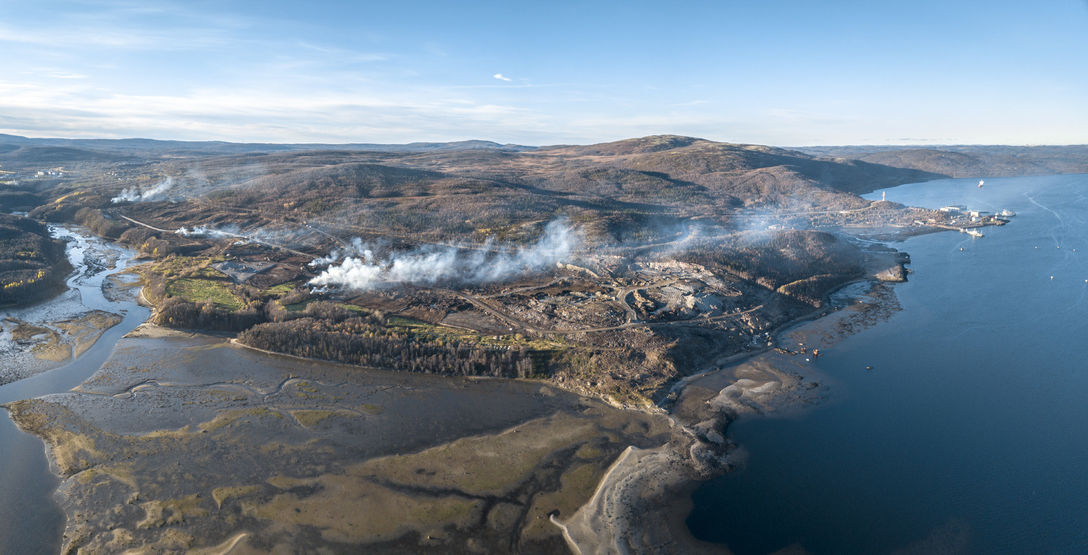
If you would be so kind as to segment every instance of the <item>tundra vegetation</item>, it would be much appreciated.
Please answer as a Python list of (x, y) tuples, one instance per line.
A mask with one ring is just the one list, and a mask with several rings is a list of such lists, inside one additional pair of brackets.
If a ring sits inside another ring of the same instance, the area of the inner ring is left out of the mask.
[[(774, 329), (824, 310), (829, 290), (868, 275), (901, 279), (903, 258), (850, 236), (899, 236), (937, 229), (953, 216), (856, 196), (878, 188), (969, 172), (983, 155), (969, 152), (863, 152), (854, 158), (664, 135), (597, 145), (532, 148), (489, 144), (316, 147), (139, 141), (43, 141), (0, 136), (0, 210), (27, 213), (0, 220), (8, 260), (37, 267), (0, 266), (5, 271), (34, 270), (60, 279), (67, 273), (62, 246), (48, 239), (43, 222), (75, 223), (139, 252), (138, 272), (154, 323), (126, 336), (102, 369), (75, 392), (5, 405), (21, 428), (42, 437), (63, 480), (61, 502), (69, 519), (62, 552), (113, 553), (127, 550), (307, 552), (325, 550), (391, 552), (566, 552), (556, 521), (576, 522), (614, 462), (645, 457), (643, 478), (615, 478), (633, 486), (601, 514), (630, 512), (658, 527), (683, 522), (669, 493), (686, 478), (706, 478), (735, 465), (724, 429), (737, 410), (722, 393), (744, 376), (749, 411), (770, 407), (776, 390), (805, 401), (820, 396), (819, 383), (780, 372), (771, 359), (793, 352), (767, 352), (742, 365), (696, 377), (675, 394), (677, 380), (723, 365), (732, 355), (767, 350)], [(1002, 155), (1003, 171), (1074, 171), (1077, 153), (1025, 149)], [(843, 332), (866, 325), (875, 303), (861, 303), (832, 317)], [(570, 234), (558, 260), (532, 260), (557, 223)], [(345, 256), (380, 280), (331, 279), (328, 268), (343, 268)], [(321, 364), (226, 347), (227, 335), (251, 348), (354, 365)], [(667, 546), (649, 525), (624, 540)], [(46, 329), (20, 323), (10, 331), (14, 339), (43, 335)], [(464, 273), (426, 272), (426, 264), (448, 264)], [(180, 340), (166, 349), (146, 349), (171, 335)], [(227, 332), (193, 336), (161, 328)], [(502, 262), (510, 271), (485, 271)]]
[[(569, 389), (605, 396), (622, 405), (657, 402), (677, 380), (724, 356), (757, 347), (761, 333), (821, 307), (826, 291), (865, 274), (870, 254), (842, 236), (842, 229), (943, 223), (946, 214), (860, 199), (855, 192), (944, 176), (930, 171), (755, 145), (737, 145), (676, 136), (655, 136), (596, 145), (530, 148), (485, 144), (359, 149), (322, 149), (297, 145), (257, 145), (244, 149), (200, 143), (108, 142), (35, 143), (28, 139), (1, 150), (0, 202), (6, 210), (24, 210), (29, 217), (9, 219), (40, 228), (38, 221), (75, 223), (138, 250), (146, 262), (139, 268), (146, 299), (157, 307), (152, 321), (165, 327), (236, 332), (241, 343), (270, 351), (395, 370), (445, 374), (543, 378)], [(479, 260), (536, 244), (557, 219), (576, 232), (581, 242), (560, 265), (484, 283), (444, 275), (438, 282), (392, 284), (376, 290), (316, 289), (309, 283), (327, 267), (309, 263), (331, 255), (363, 257), (365, 249), (382, 261), (394, 260), (399, 253), (486, 252)], [(16, 250), (4, 270), (53, 276), (60, 267), (43, 248)], [(35, 252), (37, 267), (16, 258), (18, 252)]]

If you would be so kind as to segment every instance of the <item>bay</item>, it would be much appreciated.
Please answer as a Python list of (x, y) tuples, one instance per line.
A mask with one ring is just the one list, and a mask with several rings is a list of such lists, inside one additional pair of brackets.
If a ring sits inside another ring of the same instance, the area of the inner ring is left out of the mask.
[(748, 418), (732, 424), (729, 435), (750, 454), (746, 467), (705, 484), (693, 494), (695, 506), (687, 525), (698, 538), (725, 544), (738, 555), (769, 553), (790, 547), (814, 554), (889, 553), (1088, 553), (1088, 362), (1088, 175), (987, 179), (982, 189), (977, 180), (951, 179), (896, 187), (865, 196), (929, 208), (961, 203), (973, 210), (1017, 212), (1008, 226), (985, 228), (982, 239), (950, 231), (915, 237), (892, 245), (913, 255), (909, 281), (894, 287), (903, 308), (891, 320), (843, 341), (818, 361), (821, 369), (841, 381), (835, 402), (790, 419)]

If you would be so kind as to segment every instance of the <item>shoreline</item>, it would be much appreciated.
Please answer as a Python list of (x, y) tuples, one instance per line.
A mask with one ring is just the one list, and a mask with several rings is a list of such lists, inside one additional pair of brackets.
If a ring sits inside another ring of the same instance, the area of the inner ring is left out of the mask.
[[(746, 415), (786, 414), (819, 404), (827, 390), (822, 381), (835, 381), (812, 364), (805, 364), (795, 359), (800, 353), (782, 349), (787, 336), (824, 336), (819, 348), (827, 348), (900, 310), (894, 290), (886, 284), (906, 281), (882, 279), (872, 270), (864, 277), (844, 283), (825, 294), (823, 307), (776, 327), (771, 336), (774, 346), (749, 353), (739, 353), (718, 360), (727, 365), (689, 376), (673, 385), (669, 397), (677, 396), (668, 406), (669, 419), (691, 437), (685, 444), (668, 444), (652, 450), (629, 449), (608, 468), (592, 498), (567, 520), (551, 519), (560, 530), (575, 555), (623, 553), (679, 554), (732, 553), (726, 545), (700, 541), (687, 529), (686, 520), (693, 507), (690, 495), (704, 482), (723, 475), (746, 463), (747, 452), (727, 438), (729, 424)], [(872, 297), (872, 303), (849, 303), (837, 308), (831, 301), (832, 296), (848, 287), (862, 283), (871, 284), (867, 293), (849, 298)], [(828, 335), (829, 328), (846, 323), (860, 325), (860, 329)]]
[[(884, 268), (888, 260), (883, 262), (868, 260), (867, 271), (865, 275), (838, 285), (824, 293), (821, 306), (814, 308), (811, 312), (794, 318), (777, 326), (768, 333), (772, 344), (752, 351), (736, 353), (717, 359), (706, 368), (684, 377), (671, 386), (668, 393), (654, 406), (662, 408), (676, 400), (670, 398), (675, 394), (679, 395), (687, 384), (696, 379), (707, 374), (763, 354), (781, 349), (779, 336), (793, 327), (833, 315), (838, 309), (832, 304), (832, 296), (845, 288), (862, 283), (878, 284), (883, 283), (902, 283), (907, 281), (906, 276), (911, 272), (904, 266), (910, 263), (910, 254), (893, 249), (892, 251), (868, 253), (878, 255), (883, 254), (895, 263), (880, 271), (875, 268)], [(936, 228), (927, 228), (929, 232), (944, 231)], [(894, 274), (889, 271), (897, 267), (898, 271)]]
[[(109, 298), (104, 286), (111, 276), (126, 269), (115, 267), (124, 255), (111, 258), (116, 242), (84, 233), (80, 226), (69, 224), (50, 224), (54, 234), (58, 234), (57, 240), (65, 241), (65, 264), (69, 269), (60, 288), (52, 292), (50, 296), (0, 307), (0, 342), (7, 341), (11, 347), (5, 354), (10, 360), (0, 372), (0, 385), (8, 385), (62, 368), (79, 360), (83, 354), (96, 345), (101, 336), (124, 320), (124, 315), (111, 304), (115, 299)], [(102, 286), (89, 303), (83, 290), (89, 283), (101, 282)], [(21, 328), (30, 333), (21, 337), (14, 336)], [(81, 258), (74, 266), (71, 257), (78, 253)], [(97, 301), (107, 302), (110, 306), (104, 306)], [(92, 268), (97, 270), (90, 274), (86, 273)]]
[[(147, 361), (141, 351), (130, 349), (83, 392), (95, 397), (66, 395), (15, 404), (20, 428), (62, 445), (49, 459), (62, 461), (62, 506), (74, 523), (65, 541), (89, 552), (114, 552), (109, 532), (122, 529), (148, 545), (166, 541), (163, 530), (188, 533), (195, 549), (204, 533), (217, 530), (236, 507), (263, 508), (243, 516), (252, 519), (260, 542), (272, 537), (256, 524), (270, 520), (287, 526), (301, 517), (354, 541), (388, 543), (410, 547), (424, 540), (453, 546), (452, 552), (466, 552), (457, 545), (486, 535), (485, 545), (496, 547), (518, 540), (539, 548), (525, 552), (562, 552), (563, 540), (546, 518), (553, 511), (571, 515), (594, 490), (587, 480), (600, 475), (628, 444), (652, 447), (674, 431), (663, 416), (632, 413), (526, 381), (484, 380), (481, 385), (493, 410), (479, 411), (480, 390), (463, 392), (464, 381), (415, 373), (355, 372), (353, 368), (324, 364), (296, 380), (284, 379), (299, 363), (286, 359), (272, 361), (248, 349), (213, 349), (203, 342), (178, 344), (181, 350), (160, 349)], [(358, 502), (334, 519), (313, 500), (290, 491), (298, 482), (322, 487), (321, 505), (332, 502), (340, 489), (363, 493), (399, 511), (393, 520), (375, 515), (361, 521)], [(183, 499), (193, 500), (178, 528), (141, 527), (159, 508), (175, 507)], [(233, 369), (226, 382), (248, 384), (242, 389), (203, 379), (212, 360)], [(426, 526), (405, 525), (428, 537), (400, 537), (398, 522), (411, 522), (403, 512), (429, 515)], [(479, 467), (479, 452), (505, 453), (503, 460)], [(229, 449), (234, 467), (207, 465)], [(454, 514), (444, 513), (461, 499), (476, 508)], [(122, 510), (119, 520), (99, 507), (102, 502)], [(135, 384), (148, 394), (116, 396)], [(433, 468), (431, 473), (401, 472), (412, 467)], [(123, 415), (139, 415), (140, 422), (125, 424)], [(124, 502), (139, 492), (138, 508)], [(455, 459), (460, 466), (448, 471), (444, 462)], [(344, 528), (341, 518), (352, 518), (353, 528)], [(272, 464), (249, 466), (253, 457)], [(439, 534), (447, 523), (464, 523)], [(147, 363), (150, 375), (132, 361)], [(322, 449), (305, 447), (317, 440)], [(300, 471), (292, 457), (305, 464)], [(364, 422), (368, 433), (357, 433)]]
[[(568, 546), (575, 555), (608, 555), (616, 553), (648, 553), (658, 555), (677, 553), (700, 555), (728, 553), (726, 546), (702, 541), (694, 537), (688, 529), (685, 521), (693, 506), (689, 496), (703, 482), (682, 471), (685, 464), (681, 455), (665, 445), (654, 449), (627, 448), (606, 471), (591, 499), (568, 520), (560, 521), (554, 515), (550, 517), (551, 523), (560, 529)], [(623, 507), (627, 511), (616, 511), (613, 507)]]
[[(703, 393), (712, 390), (702, 386), (702, 381), (720, 377), (760, 357), (785, 355), (779, 347), (765, 347), (755, 351), (734, 354), (716, 361), (716, 366), (728, 366), (686, 377), (672, 387), (680, 395), (675, 404), (708, 405), (709, 411), (696, 411), (695, 418), (678, 414), (679, 406), (668, 412), (658, 407), (619, 407), (629, 411), (661, 414), (677, 432), (673, 442), (651, 449), (627, 448), (605, 471), (590, 501), (562, 524), (552, 514), (548, 519), (560, 528), (574, 553), (611, 553), (623, 544), (634, 547), (630, 542), (638, 538), (644, 541), (637, 550), (658, 553), (722, 553), (724, 546), (698, 541), (687, 529), (685, 521), (691, 509), (690, 493), (703, 481), (725, 473), (743, 463), (744, 451), (725, 439), (726, 428), (738, 415), (752, 409), (744, 404), (756, 397), (767, 403), (766, 388), (771, 383), (775, 398), (787, 392), (797, 392), (806, 378), (764, 371), (763, 381), (734, 388), (735, 398), (702, 397)], [(836, 314), (826, 305), (772, 329), (771, 340), (778, 346), (781, 337), (795, 327)], [(152, 323), (153, 313), (125, 337), (162, 337), (206, 332), (165, 328)], [(339, 363), (269, 351), (245, 345), (232, 338), (229, 343), (262, 353), (327, 364)], [(872, 275), (840, 285), (825, 296), (825, 303), (833, 292), (859, 282), (877, 282)], [(140, 288), (137, 303), (155, 309)], [(55, 457), (46, 445), (51, 471), (58, 475)], [(733, 374), (734, 382), (753, 381), (749, 373), (743, 377)], [(524, 380), (555, 387), (549, 380)], [(594, 397), (610, 405), (608, 397)], [(611, 544), (602, 543), (603, 538), (611, 538)], [(610, 531), (605, 535), (600, 534), (602, 527)]]

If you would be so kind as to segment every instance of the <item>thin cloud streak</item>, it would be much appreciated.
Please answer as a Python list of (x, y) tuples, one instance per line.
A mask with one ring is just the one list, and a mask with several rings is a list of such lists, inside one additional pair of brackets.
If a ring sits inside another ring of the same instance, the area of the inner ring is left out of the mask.
[[(832, 7), (782, 14), (756, 3), (709, 9), (708, 13), (728, 13), (747, 23), (729, 34), (703, 33), (716, 18), (683, 19), (684, 25), (663, 25), (677, 10), (635, 8), (659, 17), (633, 17), (628, 23), (582, 33), (579, 22), (563, 17), (549, 34), (514, 31), (517, 10), (429, 10), (422, 14), (394, 4), (361, 6), (332, 2), (304, 7), (288, 3), (275, 10), (254, 10), (252, 2), (194, 3), (181, 0), (40, 0), (18, 3), (8, 0), (0, 26), (0, 47), (7, 55), (0, 71), (0, 126), (6, 132), (39, 136), (147, 136), (161, 138), (288, 142), (401, 142), (479, 138), (526, 144), (584, 143), (660, 133), (675, 133), (738, 142), (773, 144), (875, 143), (887, 137), (953, 137), (951, 142), (1080, 143), (1087, 141), (1086, 78), (1068, 70), (1088, 52), (1081, 30), (1062, 3), (1013, 10), (1018, 13), (1047, 13), (1051, 23), (1030, 22), (1037, 33), (1008, 41), (977, 26), (908, 45), (884, 38), (898, 36), (886, 15), (891, 8), (859, 11)], [(800, 47), (812, 48), (829, 61), (852, 59), (832, 72), (795, 55)], [(869, 49), (848, 48), (850, 41), (826, 40), (830, 29), (852, 29)], [(500, 66), (549, 84), (533, 84), (527, 78), (485, 73)], [(765, 25), (797, 31), (767, 41)], [(513, 33), (520, 39), (509, 48), (494, 48)], [(1045, 38), (1025, 50), (1029, 36)]]
[(266, 91), (201, 91), (190, 96), (100, 94), (96, 97), (88, 87), (51, 87), (20, 83), (0, 82), (0, 129), (7, 133), (41, 136), (102, 136), (106, 137), (149, 136), (168, 139), (291, 142), (327, 142), (445, 140), (461, 139), (468, 128), (487, 136), (508, 136), (513, 129), (528, 131), (547, 129), (547, 120), (529, 110), (507, 105), (456, 100), (409, 100), (336, 94), (270, 96)]
[(360, 52), (336, 47), (317, 45), (304, 41), (300, 41), (296, 44), (302, 48), (326, 54), (348, 63), (359, 63), (388, 61), (393, 57), (389, 54), (382, 53)]
[[(82, 80), (67, 80), (51, 85), (0, 81), (0, 132), (39, 137), (148, 137), (166, 139), (249, 142), (318, 143), (448, 141), (476, 138), (531, 145), (590, 143), (663, 133), (697, 136), (719, 141), (779, 145), (908, 142), (885, 137), (950, 137), (945, 143), (1074, 143), (1078, 126), (1071, 126), (1068, 137), (1039, 133), (1022, 133), (998, 128), (982, 130), (947, 129), (930, 122), (909, 120), (870, 122), (856, 115), (769, 108), (738, 114), (682, 108), (660, 114), (636, 107), (607, 113), (586, 106), (574, 113), (559, 115), (545, 108), (461, 97), (434, 89), (418, 95), (392, 90), (386, 96), (354, 94), (348, 92), (280, 93), (250, 89), (204, 89), (182, 95), (150, 95), (110, 94)], [(874, 140), (851, 138), (858, 135)], [(920, 138), (913, 143), (930, 142)]]
[(242, 42), (226, 35), (224, 31), (216, 31), (202, 28), (175, 29), (152, 32), (136, 29), (79, 26), (71, 27), (62, 25), (54, 27), (49, 34), (12, 28), (8, 26), (0, 24), (0, 42), (14, 43), (47, 48), (64, 50), (94, 47), (135, 51), (188, 51), (227, 47)]

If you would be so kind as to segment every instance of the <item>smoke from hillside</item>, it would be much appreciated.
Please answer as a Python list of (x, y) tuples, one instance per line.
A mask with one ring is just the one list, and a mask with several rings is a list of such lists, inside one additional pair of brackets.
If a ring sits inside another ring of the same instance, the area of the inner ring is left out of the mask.
[(167, 178), (150, 189), (142, 190), (138, 187), (128, 188), (123, 189), (120, 195), (111, 199), (111, 203), (128, 202), (143, 202), (155, 200), (161, 200), (165, 193), (173, 187), (175, 181), (170, 177)]
[(355, 256), (367, 258), (373, 258), (373, 251), (378, 249), (356, 237), (351, 240), (351, 245), (341, 249), (333, 249), (328, 256), (315, 259), (307, 265), (314, 268), (331, 265), (346, 257), (354, 255)]
[(428, 285), (443, 281), (463, 283), (484, 283), (504, 280), (528, 271), (538, 270), (568, 258), (582, 242), (582, 235), (563, 219), (549, 223), (542, 237), (533, 246), (520, 249), (512, 253), (496, 253), (488, 251), (471, 251), (449, 247), (425, 246), (403, 253), (393, 253), (381, 258), (365, 245), (356, 242), (356, 255), (347, 257), (339, 265), (331, 266), (311, 281), (311, 285), (340, 287), (349, 289), (368, 290), (390, 283), (403, 282)]
[(213, 227), (205, 225), (196, 226), (192, 228), (183, 227), (175, 231), (176, 234), (186, 237), (197, 237), (211, 239), (234, 238), (246, 241), (264, 244), (275, 247), (280, 247), (310, 244), (314, 239), (315, 234), (312, 230), (304, 229), (284, 229), (262, 228), (251, 230), (244, 230), (235, 224), (231, 224), (219, 227)]
[(183, 227), (175, 231), (176, 234), (186, 237), (203, 237), (214, 238), (231, 237), (246, 238), (247, 236), (242, 234), (240, 229), (236, 226), (230, 225), (218, 229), (209, 227), (202, 224), (191, 229)]

